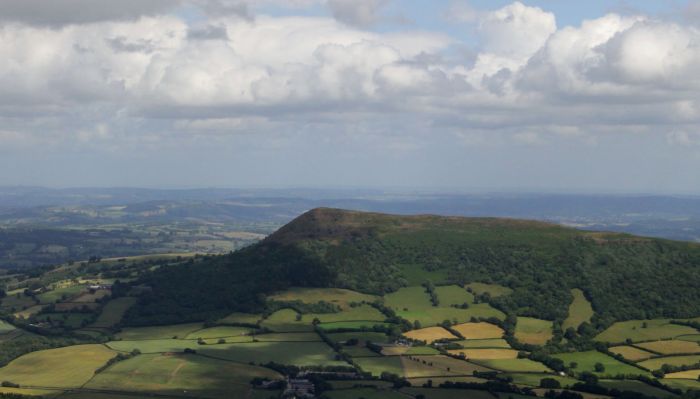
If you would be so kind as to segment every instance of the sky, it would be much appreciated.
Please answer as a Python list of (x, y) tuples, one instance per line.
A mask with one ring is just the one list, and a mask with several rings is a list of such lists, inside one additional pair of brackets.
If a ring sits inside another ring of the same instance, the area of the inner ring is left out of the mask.
[(0, 185), (67, 187), (313, 187), (424, 188), (437, 190), (620, 193), (700, 194), (700, 1), (662, 0), (611, 1), (389, 0), (4, 0), (0, 1), (0, 175)]

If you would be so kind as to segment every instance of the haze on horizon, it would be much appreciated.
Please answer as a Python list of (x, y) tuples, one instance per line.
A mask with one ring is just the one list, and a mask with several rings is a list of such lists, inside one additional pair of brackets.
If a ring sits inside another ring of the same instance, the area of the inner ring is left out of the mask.
[(0, 186), (259, 187), (414, 187), (461, 190), (680, 193), (700, 193), (700, 0), (563, 2), (550, 0), (521, 1), (276, 0), (2, 0), (0, 8)]

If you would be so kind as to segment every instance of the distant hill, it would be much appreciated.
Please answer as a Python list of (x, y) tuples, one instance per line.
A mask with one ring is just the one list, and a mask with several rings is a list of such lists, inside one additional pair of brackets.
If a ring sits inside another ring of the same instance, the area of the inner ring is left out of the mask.
[(154, 289), (127, 317), (132, 324), (206, 319), (231, 310), (260, 310), (264, 305), (264, 294), (292, 286), (341, 287), (376, 294), (391, 292), (403, 286), (419, 285), (428, 279), (435, 284), (481, 282), (501, 284), (514, 290), (511, 295), (492, 300), (493, 304), (509, 314), (526, 315), (552, 320), (564, 320), (571, 299), (570, 288), (580, 288), (585, 292), (596, 313), (594, 322), (603, 324), (618, 320), (661, 317), (696, 317), (700, 312), (700, 248), (697, 244), (639, 237), (624, 234), (582, 231), (548, 223), (509, 219), (424, 216), (398, 216), (320, 208), (303, 214), (261, 242), (229, 255), (209, 258), (203, 262), (155, 271), (145, 279)]

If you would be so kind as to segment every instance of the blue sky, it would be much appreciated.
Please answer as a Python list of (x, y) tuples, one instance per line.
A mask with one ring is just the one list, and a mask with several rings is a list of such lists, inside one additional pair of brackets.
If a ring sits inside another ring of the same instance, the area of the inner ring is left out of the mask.
[(0, 185), (190, 187), (394, 187), (471, 191), (700, 193), (700, 93), (700, 1), (559, 1), (257, 0), (70, 0), (0, 1), (0, 86)]

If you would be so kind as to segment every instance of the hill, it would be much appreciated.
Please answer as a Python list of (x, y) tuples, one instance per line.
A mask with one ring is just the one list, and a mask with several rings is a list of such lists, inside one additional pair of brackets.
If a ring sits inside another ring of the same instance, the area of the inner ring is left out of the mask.
[(153, 288), (127, 316), (127, 322), (134, 324), (164, 323), (211, 319), (229, 311), (263, 311), (266, 305), (265, 295), (291, 286), (347, 288), (370, 294), (384, 294), (408, 285), (418, 285), (428, 280), (435, 284), (451, 283), (462, 284), (475, 282), (500, 284), (512, 290), (511, 294), (496, 298), (482, 298), (508, 314), (560, 321), (566, 318), (572, 289), (580, 288), (591, 302), (595, 312), (594, 323), (607, 324), (617, 320), (640, 319), (660, 317), (678, 318), (695, 317), (700, 311), (700, 257), (700, 245), (612, 233), (586, 232), (547, 223), (508, 219), (423, 216), (398, 216), (320, 208), (305, 213), (259, 243), (225, 256), (209, 257), (203, 261), (186, 265), (157, 269), (142, 280)]

